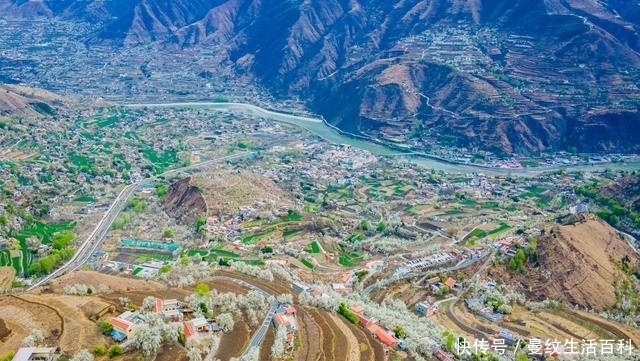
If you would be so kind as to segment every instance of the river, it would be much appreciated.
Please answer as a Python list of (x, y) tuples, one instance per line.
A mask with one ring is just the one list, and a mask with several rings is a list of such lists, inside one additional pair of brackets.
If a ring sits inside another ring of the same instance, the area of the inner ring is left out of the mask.
[(597, 171), (606, 169), (615, 170), (640, 170), (640, 161), (617, 163), (608, 162), (589, 165), (559, 165), (531, 168), (498, 168), (452, 162), (430, 155), (422, 153), (404, 153), (379, 143), (343, 134), (320, 119), (269, 110), (247, 103), (217, 102), (175, 102), (173, 103), (150, 103), (120, 104), (125, 107), (144, 108), (183, 108), (187, 109), (200, 108), (219, 110), (244, 112), (249, 114), (300, 127), (332, 143), (349, 145), (378, 155), (402, 157), (412, 162), (427, 168), (450, 173), (470, 173), (475, 172), (490, 175), (533, 176), (541, 173), (563, 169), (583, 171)]

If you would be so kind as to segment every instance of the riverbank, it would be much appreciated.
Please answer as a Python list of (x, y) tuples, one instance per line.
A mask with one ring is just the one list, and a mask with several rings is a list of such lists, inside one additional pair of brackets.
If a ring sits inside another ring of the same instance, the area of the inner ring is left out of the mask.
[(345, 132), (330, 124), (323, 119), (301, 116), (276, 110), (265, 109), (252, 104), (233, 102), (171, 102), (169, 103), (146, 103), (120, 104), (120, 106), (135, 108), (205, 108), (219, 110), (248, 112), (253, 115), (262, 117), (300, 127), (332, 143), (348, 145), (365, 150), (377, 155), (403, 157), (422, 166), (436, 170), (453, 173), (483, 173), (489, 175), (534, 176), (542, 173), (562, 170), (573, 171), (602, 171), (606, 169), (615, 170), (640, 170), (640, 160), (626, 163), (622, 162), (605, 162), (594, 164), (573, 164), (526, 168), (502, 168), (458, 162), (435, 155), (419, 152), (412, 152), (397, 146), (388, 144), (379, 140)]

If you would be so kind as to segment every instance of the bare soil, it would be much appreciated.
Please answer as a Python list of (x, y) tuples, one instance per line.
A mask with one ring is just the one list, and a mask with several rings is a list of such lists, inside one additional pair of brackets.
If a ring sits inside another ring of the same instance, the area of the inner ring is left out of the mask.
[(275, 339), (275, 327), (269, 327), (267, 331), (260, 347), (259, 360), (269, 360), (271, 357), (271, 348), (274, 343)]
[(50, 282), (51, 290), (55, 293), (64, 293), (64, 287), (68, 285), (72, 286), (76, 284), (84, 284), (95, 287), (102, 284), (108, 286), (110, 291), (115, 293), (132, 291), (139, 292), (165, 290), (169, 287), (159, 282), (145, 280), (137, 278), (133, 278), (111, 275), (106, 274), (94, 271), (76, 271), (63, 276)]
[(0, 345), (0, 355), (4, 354), (10, 351), (14, 351), (19, 348), (23, 338), (30, 334), (31, 330), (36, 329), (41, 329), (51, 344), (59, 344), (60, 338), (52, 336), (52, 330), (57, 330), (63, 332), (65, 324), (60, 314), (53, 308), (45, 304), (38, 303), (31, 299), (13, 296), (2, 296), (0, 299), (0, 313), (5, 323), (7, 329), (11, 330), (11, 334), (6, 337)]
[(630, 257), (631, 267), (635, 268), (639, 261), (638, 257), (626, 242), (616, 231), (603, 221), (590, 216), (571, 225), (555, 226), (538, 240), (537, 250), (539, 267), (528, 266), (526, 272), (520, 273), (511, 272), (503, 265), (497, 265), (488, 269), (489, 276), (511, 285), (528, 295), (531, 299), (539, 301), (549, 299), (561, 301), (571, 306), (578, 305), (600, 312), (606, 307), (615, 305), (615, 282), (630, 277), (622, 272), (617, 264), (626, 256)]
[(322, 359), (323, 355), (320, 346), (320, 342), (322, 336), (320, 327), (314, 319), (304, 307), (298, 307), (297, 319), (299, 324), (299, 337), (301, 342), (300, 347), (297, 351), (296, 361), (318, 361)]
[(251, 337), (252, 332), (245, 320), (235, 319), (234, 329), (230, 333), (226, 333), (222, 335), (219, 347), (217, 352), (216, 357), (222, 360), (228, 360), (234, 357), (238, 357), (243, 352)]
[(13, 279), (14, 279), (15, 275), (15, 269), (12, 267), (0, 267), (0, 292), (6, 291), (7, 290), (11, 288)]

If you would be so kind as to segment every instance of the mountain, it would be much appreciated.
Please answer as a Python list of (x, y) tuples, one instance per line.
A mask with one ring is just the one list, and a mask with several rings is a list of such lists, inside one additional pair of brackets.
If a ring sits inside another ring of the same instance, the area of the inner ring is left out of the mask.
[(263, 2), (259, 0), (139, 0), (123, 2), (90, 0), (0, 0), (0, 16), (46, 16), (98, 24), (98, 31), (86, 35), (87, 44), (111, 44), (116, 47), (155, 42), (177, 44), (183, 48), (215, 46), (225, 53), (224, 65), (230, 64), (239, 75), (248, 75), (278, 98), (303, 98), (307, 107), (344, 131), (428, 149), (434, 143), (525, 154), (566, 149), (584, 152), (640, 152), (640, 142), (635, 135), (640, 133), (640, 35), (640, 3), (617, 0), (451, 0), (445, 1), (411, 0), (392, 1), (348, 0)]
[(599, 312), (610, 307), (619, 309), (624, 308), (623, 304), (629, 301), (629, 295), (622, 283), (635, 281), (634, 273), (640, 272), (640, 257), (618, 233), (606, 223), (592, 215), (583, 215), (572, 218), (570, 225), (554, 225), (546, 232), (538, 238), (534, 262), (529, 259), (523, 271), (512, 271), (503, 265), (494, 265), (488, 268), (489, 276), (500, 280), (526, 294), (529, 299), (540, 301), (550, 299), (570, 305), (579, 305)]
[(56, 108), (63, 103), (63, 98), (57, 95), (41, 89), (37, 89), (14, 85), (0, 84), (0, 117), (13, 115), (22, 116), (52, 115), (56, 113)]

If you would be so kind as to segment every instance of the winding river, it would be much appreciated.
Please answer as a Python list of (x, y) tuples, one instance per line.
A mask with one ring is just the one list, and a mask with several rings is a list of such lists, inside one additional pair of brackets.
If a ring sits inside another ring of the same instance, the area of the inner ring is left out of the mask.
[(545, 172), (563, 169), (570, 170), (593, 171), (608, 169), (613, 170), (640, 170), (640, 160), (631, 162), (619, 163), (608, 162), (589, 165), (556, 165), (532, 168), (500, 168), (458, 163), (439, 158), (425, 153), (400, 152), (382, 144), (372, 141), (343, 134), (333, 127), (328, 125), (321, 119), (295, 115), (266, 109), (247, 103), (217, 102), (175, 102), (171, 103), (149, 103), (121, 104), (125, 107), (140, 108), (177, 108), (192, 109), (197, 108), (241, 112), (300, 127), (332, 143), (349, 145), (378, 155), (403, 157), (419, 165), (429, 168), (450, 173), (470, 173), (475, 172), (493, 175), (532, 176)]

